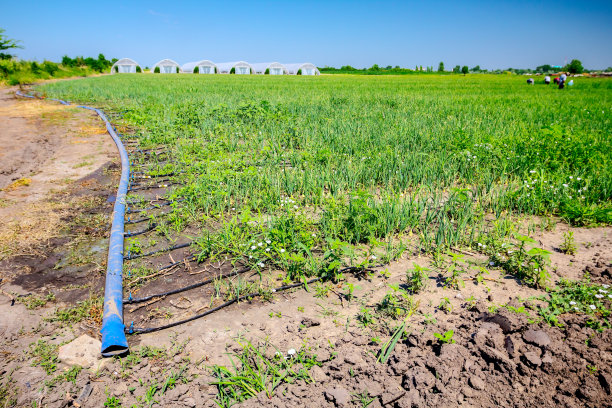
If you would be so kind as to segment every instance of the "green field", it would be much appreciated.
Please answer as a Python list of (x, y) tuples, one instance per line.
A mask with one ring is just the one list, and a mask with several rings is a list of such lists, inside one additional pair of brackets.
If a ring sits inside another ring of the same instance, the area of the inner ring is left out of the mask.
[(378, 264), (395, 258), (405, 249), (434, 254), (462, 246), (494, 256), (525, 219), (558, 217), (573, 225), (612, 224), (612, 80), (577, 78), (574, 86), (561, 90), (541, 84), (527, 86), (526, 77), (498, 75), (369, 77), (344, 75), (308, 77), (193, 75), (117, 75), (46, 84), (37, 88), (49, 96), (96, 106), (123, 115), (114, 122), (130, 128), (143, 149), (165, 144), (170, 151), (171, 163), (143, 166), (149, 174), (179, 172), (173, 179), (181, 185), (168, 194), (176, 201), (171, 214), (157, 220), (159, 233), (173, 238), (188, 228), (196, 241), (194, 249), (202, 259), (228, 256), (259, 269), (284, 270), (291, 280), (307, 276), (336, 274), (341, 266)]

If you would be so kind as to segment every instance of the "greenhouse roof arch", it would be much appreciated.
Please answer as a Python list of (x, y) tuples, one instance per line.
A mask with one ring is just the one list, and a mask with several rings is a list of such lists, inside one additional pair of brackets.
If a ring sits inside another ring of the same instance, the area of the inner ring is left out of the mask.
[(155, 72), (155, 68), (159, 67), (160, 73), (170, 74), (171, 73), (177, 73), (182, 72), (178, 63), (170, 59), (163, 59), (155, 64), (151, 69), (151, 72)]
[(182, 73), (193, 73), (196, 67), (198, 67), (198, 73), (203, 74), (214, 74), (220, 71), (219, 70), (216, 64), (209, 60), (201, 60), (201, 61), (185, 63), (182, 67)]
[(219, 72), (223, 74), (227, 74), (231, 73), (233, 67), (235, 74), (248, 74), (255, 73), (255, 70), (252, 65), (244, 61), (240, 61), (236, 62), (232, 62), (218, 63), (217, 65)]
[(285, 66), (288, 70), (291, 75), (297, 75), (301, 70), (301, 75), (320, 75), (320, 71), (318, 69), (314, 64), (310, 63), (292, 63), (290, 64), (285, 64)]
[(283, 64), (276, 62), (272, 62), (270, 63), (257, 63), (251, 64), (254, 69), (256, 74), (266, 74), (266, 70), (271, 75), (287, 75), (290, 73), (287, 69)]
[(140, 65), (135, 61), (129, 58), (122, 58), (115, 62), (111, 68), (111, 74), (118, 73), (136, 73), (137, 69)]

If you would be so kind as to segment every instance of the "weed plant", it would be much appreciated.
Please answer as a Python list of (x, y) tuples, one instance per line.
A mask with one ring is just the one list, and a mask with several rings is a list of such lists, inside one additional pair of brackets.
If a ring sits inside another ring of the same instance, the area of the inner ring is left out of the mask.
[(217, 386), (218, 392), (216, 402), (220, 407), (228, 407), (264, 392), (269, 399), (273, 396), (277, 387), (284, 383), (293, 383), (297, 381), (313, 382), (308, 372), (311, 367), (318, 365), (314, 356), (308, 355), (305, 350), (288, 352), (287, 355), (269, 344), (255, 345), (249, 342), (239, 342), (240, 352), (230, 354), (231, 367), (215, 365), (210, 368), (217, 380), (211, 384)]

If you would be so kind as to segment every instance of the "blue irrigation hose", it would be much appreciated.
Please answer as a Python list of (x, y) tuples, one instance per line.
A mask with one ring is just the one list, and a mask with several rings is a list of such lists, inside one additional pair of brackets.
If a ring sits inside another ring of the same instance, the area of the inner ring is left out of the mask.
[[(104, 299), (103, 321), (101, 330), (102, 338), (101, 355), (107, 357), (123, 354), (130, 351), (125, 334), (125, 327), (123, 323), (123, 294), (122, 279), (124, 236), (124, 221), (126, 206), (126, 197), (128, 186), (130, 165), (127, 152), (122, 142), (104, 113), (98, 109), (86, 106), (78, 106), (78, 107), (94, 111), (105, 123), (107, 131), (115, 143), (120, 155), (122, 171), (113, 212), (113, 218), (110, 236)], [(23, 97), (34, 98), (36, 97), (17, 91), (17, 95)], [(65, 105), (69, 105), (69, 102), (53, 99)]]

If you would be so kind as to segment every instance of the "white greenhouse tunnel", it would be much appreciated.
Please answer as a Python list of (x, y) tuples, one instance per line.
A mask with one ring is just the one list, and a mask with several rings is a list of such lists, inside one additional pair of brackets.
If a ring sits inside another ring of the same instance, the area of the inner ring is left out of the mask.
[(198, 74), (214, 74), (220, 72), (216, 64), (209, 60), (202, 60), (195, 62), (188, 62), (182, 66), (182, 73), (195, 73), (196, 69)]
[(227, 74), (231, 73), (233, 68), (235, 74), (240, 75), (247, 75), (255, 72), (254, 68), (248, 63), (244, 61), (240, 61), (236, 62), (229, 62), (221, 63), (217, 64), (218, 69), (220, 74)]
[(163, 59), (155, 64), (151, 69), (151, 72), (155, 73), (156, 68), (159, 67), (159, 72), (164, 74), (168, 74), (177, 73), (181, 71), (178, 63), (170, 59)]
[(306, 75), (320, 75), (320, 71), (318, 69), (314, 64), (310, 63), (293, 63), (289, 64), (284, 64), (290, 75), (299, 75), (297, 74)]
[(128, 58), (122, 58), (113, 64), (111, 68), (111, 74), (120, 73), (136, 73), (138, 68), (139, 64), (133, 60)]
[(279, 75), (288, 75), (289, 73), (287, 69), (283, 64), (276, 62), (270, 63), (257, 63), (251, 64), (254, 69), (256, 74), (260, 74)]

